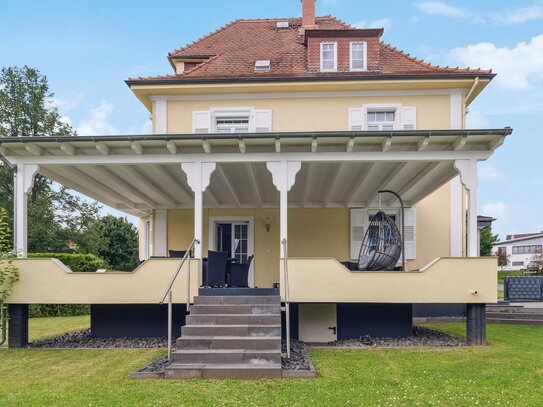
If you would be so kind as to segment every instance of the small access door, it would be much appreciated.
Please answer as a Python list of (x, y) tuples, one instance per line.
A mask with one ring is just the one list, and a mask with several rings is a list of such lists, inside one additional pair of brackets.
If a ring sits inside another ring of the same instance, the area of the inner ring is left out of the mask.
[(299, 340), (311, 343), (323, 343), (337, 341), (337, 315), (336, 304), (331, 304), (326, 303), (322, 304), (298, 304), (299, 330)]

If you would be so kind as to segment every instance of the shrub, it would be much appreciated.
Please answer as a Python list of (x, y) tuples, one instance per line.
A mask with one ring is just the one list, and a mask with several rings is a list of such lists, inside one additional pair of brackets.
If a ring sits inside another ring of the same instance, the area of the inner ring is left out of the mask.
[(104, 260), (92, 254), (56, 253), (29, 253), (28, 258), (55, 258), (59, 260), (75, 272), (95, 272), (101, 268), (105, 268), (105, 264)]

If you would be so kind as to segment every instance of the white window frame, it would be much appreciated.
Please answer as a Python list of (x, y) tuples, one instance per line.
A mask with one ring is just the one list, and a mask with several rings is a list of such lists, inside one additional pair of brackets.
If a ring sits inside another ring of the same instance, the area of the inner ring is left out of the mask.
[[(337, 58), (338, 51), (337, 42), (321, 42), (320, 45), (320, 68), (321, 72), (336, 72), (337, 70), (338, 63)], [(332, 69), (324, 69), (323, 49), (325, 45), (333, 45), (334, 47), (334, 68)]]
[[(366, 130), (369, 130), (370, 123), (367, 119), (367, 113), (373, 112), (394, 111), (395, 119), (393, 123), (393, 130), (401, 130), (401, 112), (402, 104), (364, 104), (363, 107), (365, 114), (366, 118), (365, 122)], [(388, 131), (381, 128), (376, 131)]]
[[(357, 72), (367, 71), (367, 42), (359, 41), (352, 41), (354, 42), (350, 42), (349, 53), (350, 67), (350, 71)], [(353, 45), (362, 45), (363, 47), (363, 67), (361, 68), (354, 68), (353, 65)]]
[(254, 116), (254, 107), (239, 107), (235, 108), (211, 108), (211, 132), (215, 134), (216, 133), (218, 134), (217, 124), (217, 120), (222, 119), (236, 118), (247, 119), (248, 121), (248, 132), (251, 133), (251, 123)]

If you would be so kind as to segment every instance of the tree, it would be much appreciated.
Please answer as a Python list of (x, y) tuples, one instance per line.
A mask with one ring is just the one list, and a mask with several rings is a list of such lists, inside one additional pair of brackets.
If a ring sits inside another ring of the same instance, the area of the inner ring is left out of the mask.
[(11, 294), (13, 285), (19, 278), (19, 274), (17, 268), (12, 263), (11, 259), (7, 257), (7, 253), (9, 250), (11, 244), (10, 239), (10, 232), (9, 227), (6, 221), (6, 211), (0, 207), (0, 306), (1, 308), (10, 294)]
[(93, 226), (94, 230), (94, 234), (97, 238), (98, 247), (95, 253), (97, 255), (106, 261), (109, 268), (122, 271), (132, 271), (136, 265), (133, 255), (138, 249), (138, 240), (137, 229), (125, 218), (118, 218), (111, 215), (107, 215), (96, 222)]
[(508, 255), (505, 251), (499, 250), (496, 253), (495, 251), (495, 256), (497, 256), (498, 260), (498, 266), (501, 267), (502, 271), (504, 270), (502, 269), (510, 264), (510, 255)]
[[(74, 130), (62, 120), (57, 108), (52, 105), (54, 94), (50, 91), (47, 78), (36, 69), (26, 66), (21, 67), (3, 67), (0, 72), (0, 137), (35, 136), (72, 136), (76, 134)], [(50, 246), (42, 232), (47, 231), (53, 232), (52, 223), (54, 215), (52, 205), (47, 206), (47, 201), (51, 202), (54, 192), (51, 188), (51, 181), (42, 176), (38, 175), (35, 180), (29, 205), (29, 248), (36, 242)], [(5, 209), (7, 213), (7, 224), (13, 224), (13, 170), (4, 163), (0, 161), (0, 207)], [(33, 231), (34, 226), (39, 229)]]
[(487, 227), (482, 229), (480, 235), (480, 256), (492, 256), (492, 248), (494, 244), (499, 240), (497, 234), (493, 236), (491, 227)]

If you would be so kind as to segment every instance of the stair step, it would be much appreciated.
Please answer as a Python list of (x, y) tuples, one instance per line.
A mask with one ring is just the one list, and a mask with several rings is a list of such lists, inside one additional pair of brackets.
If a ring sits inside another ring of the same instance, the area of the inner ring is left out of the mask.
[(254, 337), (232, 336), (217, 336), (213, 337), (205, 336), (184, 336), (177, 339), (177, 349), (241, 349), (239, 348), (250, 350), (279, 350), (281, 347), (281, 336), (271, 337)]
[(281, 325), (232, 325), (186, 325), (182, 327), (182, 336), (248, 336), (250, 337), (281, 336)]
[(233, 349), (208, 349), (204, 350), (196, 349), (185, 349), (172, 352), (172, 359), (174, 363), (201, 363), (208, 364), (212, 363), (249, 364), (258, 365), (266, 363), (281, 363), (281, 354), (279, 350), (255, 350)]
[(280, 314), (280, 305), (247, 304), (236, 305), (232, 304), (223, 305), (221, 304), (210, 304), (202, 305), (196, 304), (190, 307), (190, 315), (213, 314), (248, 314), (252, 315), (273, 314)]
[(219, 312), (215, 314), (207, 314), (187, 315), (186, 320), (186, 325), (240, 325), (244, 324), (253, 325), (281, 325), (281, 316), (277, 314), (223, 314)]
[(198, 296), (279, 296), (279, 288), (252, 288), (231, 287), (227, 288), (200, 288)]
[(229, 304), (239, 305), (246, 304), (257, 304), (261, 305), (263, 304), (280, 305), (280, 296), (248, 296), (199, 296), (195, 297), (194, 303), (195, 305), (218, 304), (222, 305)]
[(281, 378), (281, 364), (265, 364), (261, 365), (247, 364), (193, 364), (173, 363), (165, 369), (165, 378), (178, 379), (222, 379), (226, 378), (241, 379), (270, 378)]

